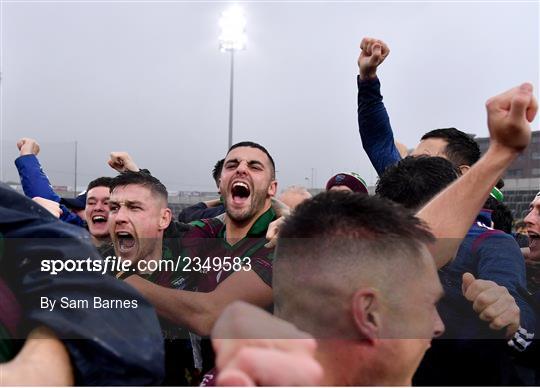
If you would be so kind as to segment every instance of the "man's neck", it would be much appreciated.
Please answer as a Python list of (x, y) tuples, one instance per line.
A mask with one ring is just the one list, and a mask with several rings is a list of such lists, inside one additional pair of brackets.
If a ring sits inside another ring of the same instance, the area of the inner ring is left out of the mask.
[(324, 371), (323, 386), (406, 386), (411, 385), (411, 381), (396, 381), (401, 379), (391, 373), (384, 373), (385, 368), (370, 361), (369, 356), (360, 347), (365, 346), (358, 341), (349, 339), (327, 340), (322, 340), (317, 340), (318, 345), (315, 357), (322, 367)]
[(91, 237), (92, 239), (92, 243), (96, 248), (100, 248), (102, 246), (111, 242), (111, 240), (109, 236), (105, 237), (97, 237), (92, 235)]
[(145, 275), (151, 274), (156, 271), (154, 271), (147, 268), (153, 269), (158, 267), (157, 271), (159, 271), (159, 266), (156, 264), (151, 264), (149, 267), (148, 263), (153, 262), (159, 262), (163, 257), (162, 240), (160, 237), (156, 243), (156, 245), (152, 252), (140, 258), (137, 263), (139, 263), (144, 260), (145, 264), (143, 265), (138, 264), (138, 269), (141, 269), (140, 274), (147, 274)]
[(226, 236), (226, 241), (231, 245), (233, 245), (239, 241), (246, 237), (249, 231), (260, 216), (270, 209), (271, 205), (271, 201), (267, 201), (264, 207), (252, 217), (250, 219), (240, 223), (233, 220), (227, 215), (225, 218)]
[(340, 340), (335, 340), (317, 339), (317, 350), (315, 356), (316, 360), (320, 363), (323, 369), (324, 373), (323, 381), (321, 383), (322, 386), (345, 386), (356, 385), (354, 379), (350, 378), (354, 372), (351, 369), (355, 367), (349, 362), (353, 360), (350, 354), (348, 360), (343, 360), (343, 351), (339, 350), (341, 345), (346, 341)]

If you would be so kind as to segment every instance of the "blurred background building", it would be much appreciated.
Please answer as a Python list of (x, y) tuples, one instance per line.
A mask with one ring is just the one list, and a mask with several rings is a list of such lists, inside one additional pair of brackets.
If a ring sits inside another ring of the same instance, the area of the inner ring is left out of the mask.
[[(533, 131), (530, 145), (514, 162), (509, 168), (503, 178), (505, 183), (503, 190), (504, 196), (504, 202), (513, 212), (514, 218), (521, 219), (525, 217), (528, 212), (529, 205), (532, 199), (540, 189), (540, 131)], [(479, 145), (482, 154), (487, 150), (489, 143), (489, 138), (485, 137), (479, 137), (475, 139)]]

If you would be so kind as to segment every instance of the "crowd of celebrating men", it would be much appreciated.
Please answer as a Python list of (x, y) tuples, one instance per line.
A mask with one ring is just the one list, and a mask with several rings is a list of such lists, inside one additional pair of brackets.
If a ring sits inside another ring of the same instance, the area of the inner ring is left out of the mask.
[[(328, 178), (325, 192), (313, 196), (305, 189), (296, 185), (278, 193), (275, 162), (267, 148), (250, 140), (234, 144), (225, 155), (217, 155), (212, 175), (221, 197), (191, 206), (175, 216), (169, 208), (167, 188), (149, 170), (141, 169), (127, 152), (112, 152), (108, 164), (119, 174), (94, 179), (78, 198), (62, 198), (55, 193), (37, 157), (41, 148), (36, 140), (24, 137), (16, 144), (21, 155), (15, 160), (25, 197), (0, 184), (0, 385), (438, 385), (536, 385), (540, 383), (539, 345), (534, 337), (540, 323), (537, 264), (540, 260), (540, 192), (531, 200), (530, 211), (524, 220), (528, 239), (522, 249), (510, 229), (500, 181), (507, 168), (531, 142), (530, 125), (539, 109), (530, 83), (524, 83), (489, 99), (486, 103), (490, 144), (483, 156), (472, 137), (453, 127), (427, 131), (409, 155), (396, 142), (383, 100), (377, 70), (390, 53), (386, 44), (378, 39), (364, 38), (360, 46), (358, 85), (358, 121), (362, 145), (379, 176), (374, 196), (369, 194), (365, 181), (355, 173), (340, 173)], [(123, 264), (103, 273), (90, 270), (43, 272), (42, 260), (89, 260), (97, 262), (116, 259)]]

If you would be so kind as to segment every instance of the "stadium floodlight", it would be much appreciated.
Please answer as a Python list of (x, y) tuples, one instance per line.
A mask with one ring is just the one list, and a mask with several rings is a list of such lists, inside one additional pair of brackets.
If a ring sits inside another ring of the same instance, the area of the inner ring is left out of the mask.
[(219, 37), (220, 49), (223, 52), (230, 52), (230, 59), (231, 63), (230, 72), (230, 89), (229, 122), (228, 148), (232, 147), (233, 133), (233, 110), (234, 88), (234, 55), (235, 51), (242, 50), (246, 48), (247, 39), (245, 33), (246, 20), (242, 8), (237, 5), (230, 6), (230, 8), (223, 12), (219, 21), (219, 25), (221, 29), (221, 33)]
[(245, 49), (247, 40), (245, 32), (246, 21), (243, 10), (240, 6), (234, 5), (222, 13), (219, 23), (221, 29), (221, 33), (219, 37), (220, 47), (221, 51), (232, 51)]

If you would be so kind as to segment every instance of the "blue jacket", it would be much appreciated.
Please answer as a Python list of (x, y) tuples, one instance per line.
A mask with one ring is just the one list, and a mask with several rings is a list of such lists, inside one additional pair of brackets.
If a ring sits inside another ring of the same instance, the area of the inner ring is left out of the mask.
[[(16, 165), (24, 192), (27, 197), (32, 198), (37, 196), (58, 202), (60, 202), (60, 197), (53, 189), (47, 176), (44, 172), (36, 156), (32, 154), (20, 156), (15, 160), (15, 165)], [(64, 205), (60, 204), (61, 211), (63, 212), (59, 219), (65, 222), (79, 226), (85, 227), (86, 223), (79, 216), (67, 209)]]
[(378, 79), (366, 80), (360, 80), (359, 76), (357, 77), (358, 93), (358, 122), (360, 135), (363, 147), (379, 176), (385, 171), (387, 167), (395, 164), (402, 159), (395, 145), (390, 120), (383, 102), (383, 98), (380, 92), (380, 82)]

